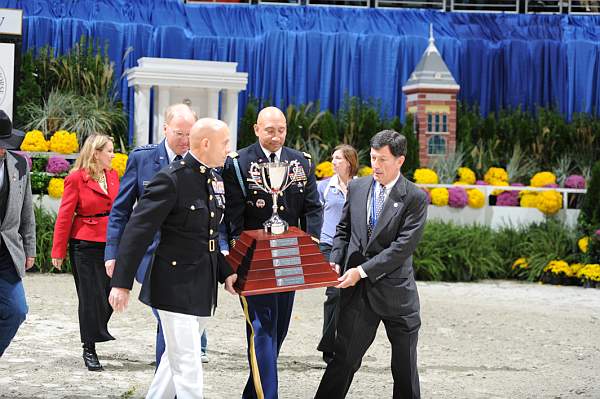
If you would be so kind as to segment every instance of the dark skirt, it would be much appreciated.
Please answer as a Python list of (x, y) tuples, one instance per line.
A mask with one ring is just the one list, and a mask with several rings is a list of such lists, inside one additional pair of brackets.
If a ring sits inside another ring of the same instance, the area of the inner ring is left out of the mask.
[(71, 239), (69, 243), (69, 251), (76, 288), (79, 302), (78, 311), (81, 341), (84, 343), (89, 342), (102, 342), (115, 339), (108, 331), (107, 324), (113, 311), (108, 301), (110, 290), (110, 279), (106, 273), (104, 263), (104, 255), (105, 243)]

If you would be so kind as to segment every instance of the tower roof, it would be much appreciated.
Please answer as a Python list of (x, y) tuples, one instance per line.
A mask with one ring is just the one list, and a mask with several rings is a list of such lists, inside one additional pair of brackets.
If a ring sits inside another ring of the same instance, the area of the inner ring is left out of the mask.
[(459, 91), (460, 87), (455, 80), (441, 56), (435, 44), (435, 40), (433, 36), (433, 32), (432, 25), (430, 25), (430, 33), (429, 44), (422, 57), (409, 79), (403, 87), (403, 91), (418, 89), (447, 89)]

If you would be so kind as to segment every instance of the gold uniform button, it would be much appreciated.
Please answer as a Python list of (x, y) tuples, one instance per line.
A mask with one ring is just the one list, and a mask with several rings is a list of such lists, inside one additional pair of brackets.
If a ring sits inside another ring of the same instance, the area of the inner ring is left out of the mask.
[(185, 162), (183, 161), (180, 162), (181, 165), (185, 165)]
[(172, 264), (171, 262), (172, 266), (176, 266), (177, 262), (176, 261), (172, 261)]
[(280, 210), (283, 211), (285, 209), (284, 206), (280, 206)]
[(257, 193), (257, 191), (253, 191), (253, 194), (256, 195)]
[(195, 210), (195, 206), (193, 205), (191, 205), (190, 208), (191, 210)]
[(212, 230), (214, 229), (210, 229), (209, 232), (210, 235), (212, 235), (214, 231)]
[(211, 183), (211, 179), (207, 179), (207, 183), (210, 184)]
[(213, 200), (213, 195), (209, 195), (209, 200)]
[(214, 212), (211, 212), (210, 215), (212, 217), (214, 217)]

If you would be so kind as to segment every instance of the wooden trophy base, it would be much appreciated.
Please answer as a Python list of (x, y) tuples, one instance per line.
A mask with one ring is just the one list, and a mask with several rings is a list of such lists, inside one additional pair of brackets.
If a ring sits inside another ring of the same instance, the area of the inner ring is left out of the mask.
[(254, 230), (244, 231), (226, 258), (238, 275), (235, 287), (239, 294), (243, 296), (293, 291), (303, 289), (332, 286), (337, 285), (338, 274), (334, 271), (309, 234), (296, 227), (290, 227), (286, 233), (274, 235), (261, 230)]

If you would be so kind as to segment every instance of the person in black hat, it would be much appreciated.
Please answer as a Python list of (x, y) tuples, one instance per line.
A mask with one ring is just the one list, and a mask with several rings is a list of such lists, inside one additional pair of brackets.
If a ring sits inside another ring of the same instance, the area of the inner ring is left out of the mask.
[(18, 149), (24, 138), (23, 132), (13, 130), (11, 120), (5, 112), (0, 109), (0, 358), (9, 345), (26, 316), (28, 308), (21, 279), (25, 276), (25, 271), (33, 266), (36, 254), (35, 220), (32, 204), (32, 198), (28, 166), (26, 161), (23, 157), (8, 150)]

